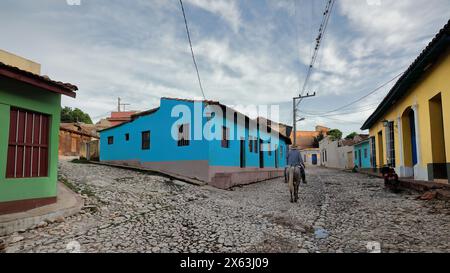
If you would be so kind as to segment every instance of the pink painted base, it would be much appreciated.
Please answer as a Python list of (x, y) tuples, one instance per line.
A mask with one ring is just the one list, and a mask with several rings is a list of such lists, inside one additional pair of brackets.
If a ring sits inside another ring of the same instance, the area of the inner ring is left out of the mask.
[(284, 176), (284, 169), (266, 168), (261, 169), (252, 167), (250, 168), (226, 167), (210, 166), (207, 161), (184, 161), (162, 162), (140, 162), (136, 160), (130, 160), (128, 161), (105, 161), (105, 163), (109, 163), (117, 165), (136, 167), (150, 170), (159, 171), (184, 177), (203, 181), (215, 187), (222, 189), (228, 189), (240, 185), (245, 185), (276, 178)]

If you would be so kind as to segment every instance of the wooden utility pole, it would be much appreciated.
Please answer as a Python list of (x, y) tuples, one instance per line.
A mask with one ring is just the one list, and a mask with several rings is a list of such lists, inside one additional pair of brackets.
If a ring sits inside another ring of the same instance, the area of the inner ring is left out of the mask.
[(297, 113), (298, 107), (297, 100), (300, 100), (306, 98), (315, 97), (316, 95), (315, 91), (314, 94), (310, 95), (308, 92), (305, 96), (299, 95), (298, 97), (294, 97), (293, 100), (293, 146), (296, 147), (297, 145), (297, 139), (296, 137), (297, 127), (296, 125), (298, 121), (302, 121), (305, 118), (297, 119)]

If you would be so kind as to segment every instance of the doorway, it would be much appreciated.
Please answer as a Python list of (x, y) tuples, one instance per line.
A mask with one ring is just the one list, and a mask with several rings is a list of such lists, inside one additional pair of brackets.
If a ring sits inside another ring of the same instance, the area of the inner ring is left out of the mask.
[(278, 147), (279, 146), (275, 145), (275, 168), (278, 168), (279, 166), (279, 159), (278, 155), (279, 155), (278, 151)]
[(347, 169), (352, 169), (354, 166), (353, 151), (349, 151), (348, 153), (347, 151)]
[(318, 161), (318, 159), (317, 154), (312, 154), (312, 165), (317, 165)]
[(432, 179), (448, 179), (447, 167), (446, 150), (446, 146), (444, 134), (444, 126), (443, 117), (442, 102), (441, 93), (432, 98), (429, 102), (431, 133), (432, 159), (431, 169), (432, 173)]
[(362, 155), (361, 150), (362, 149), (358, 150), (358, 157), (359, 163), (358, 167), (360, 168), (364, 167), (362, 165), (362, 156), (361, 158)]
[(264, 159), (263, 146), (263, 142), (260, 138), (259, 140), (259, 158), (260, 168), (264, 168)]
[(384, 166), (384, 155), (383, 138), (383, 132), (381, 131), (378, 132), (378, 137), (377, 142), (378, 150), (379, 166), (380, 168)]
[(414, 111), (412, 110), (410, 110), (408, 114), (410, 131), (410, 137), (412, 156), (412, 161), (414, 167), (418, 162), (417, 157), (416, 135), (415, 120), (414, 115)]
[(409, 107), (402, 113), (402, 132), (404, 167), (404, 177), (414, 177), (414, 165), (416, 165), (418, 161), (417, 159), (416, 140), (416, 133), (414, 111)]
[(245, 139), (241, 139), (240, 142), (240, 166), (241, 168), (245, 168), (246, 167), (245, 156)]

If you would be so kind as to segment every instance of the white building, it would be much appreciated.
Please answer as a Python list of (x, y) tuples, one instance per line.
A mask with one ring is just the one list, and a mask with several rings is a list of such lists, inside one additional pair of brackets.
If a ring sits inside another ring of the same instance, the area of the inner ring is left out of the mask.
[(320, 164), (321, 160), (321, 156), (320, 149), (318, 148), (310, 148), (308, 149), (304, 149), (300, 151), (301, 155), (306, 166), (316, 166)]
[(320, 158), (321, 158), (320, 165), (325, 167), (341, 169), (352, 169), (354, 166), (353, 149), (353, 145), (358, 142), (362, 140), (363, 135), (357, 135), (354, 139), (344, 140), (337, 140), (333, 141), (330, 136), (325, 137), (319, 144)]

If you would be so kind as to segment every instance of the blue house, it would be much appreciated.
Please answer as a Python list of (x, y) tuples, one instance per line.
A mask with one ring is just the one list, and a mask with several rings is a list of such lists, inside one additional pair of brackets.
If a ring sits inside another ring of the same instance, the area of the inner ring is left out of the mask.
[(353, 145), (354, 151), (354, 157), (353, 155), (355, 167), (356, 165), (360, 169), (370, 169), (372, 165), (371, 164), (371, 154), (370, 143), (370, 139), (367, 138)]
[(201, 101), (167, 98), (161, 98), (160, 107), (133, 115), (131, 121), (100, 131), (100, 161), (107, 163), (139, 167), (187, 178), (203, 181), (219, 188), (228, 188), (241, 184), (246, 184), (273, 178), (283, 175), (283, 171), (286, 164), (286, 155), (290, 139), (277, 131), (268, 124), (263, 124), (224, 105), (214, 101)]

